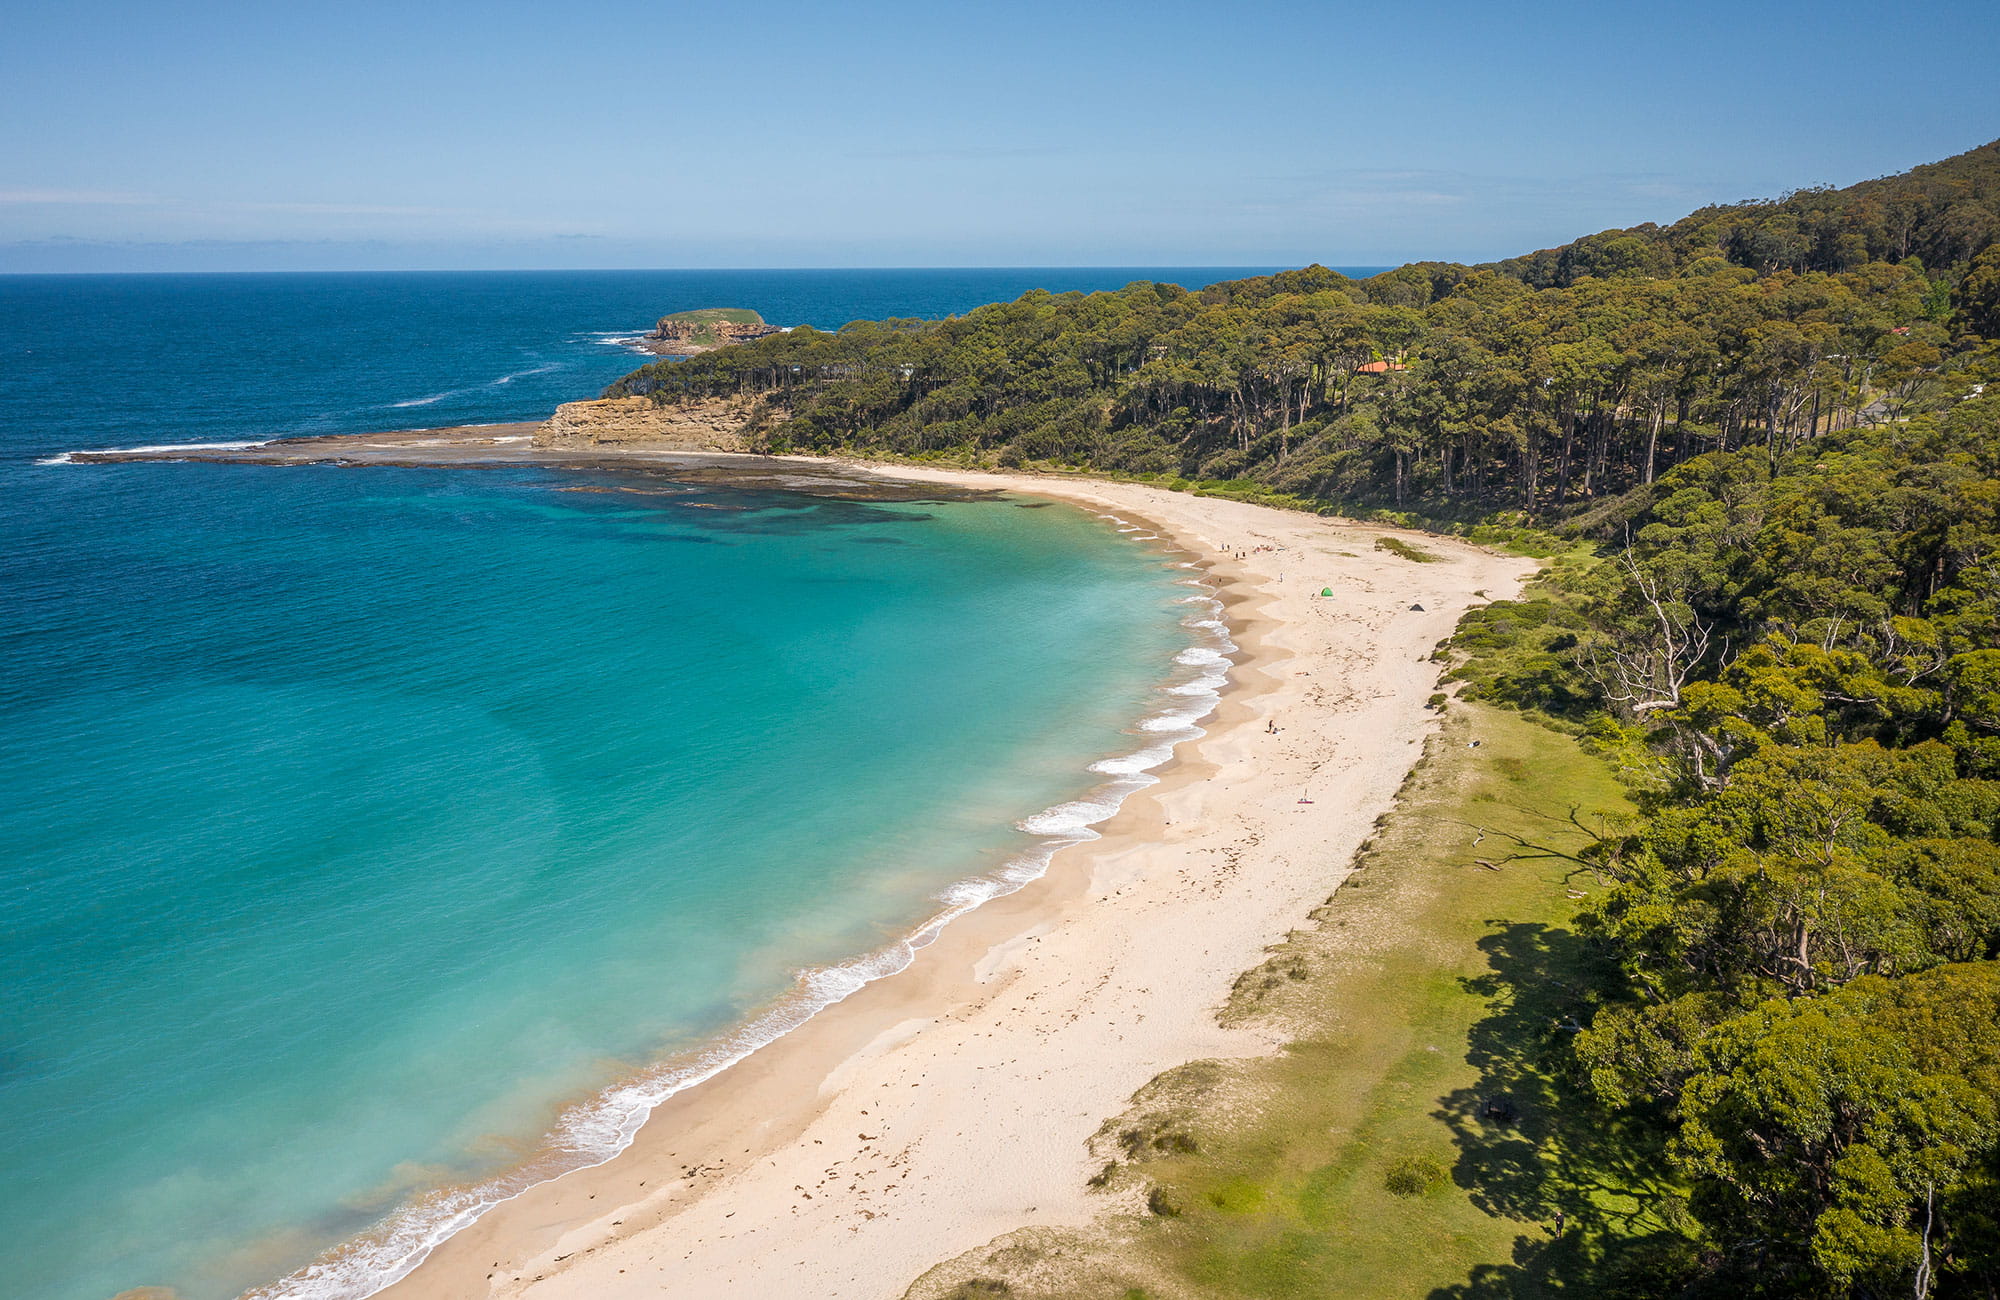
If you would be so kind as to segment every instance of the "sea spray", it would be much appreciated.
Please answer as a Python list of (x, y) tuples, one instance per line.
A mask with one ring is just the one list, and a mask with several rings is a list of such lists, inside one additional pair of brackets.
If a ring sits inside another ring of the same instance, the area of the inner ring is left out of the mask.
[(32, 462), (38, 466), (74, 465), (84, 463), (73, 460), (76, 455), (123, 453), (152, 453), (203, 450), (238, 450), (264, 446), (266, 441), (219, 441), (215, 442), (190, 442), (120, 447), (115, 448), (78, 449), (36, 459)]

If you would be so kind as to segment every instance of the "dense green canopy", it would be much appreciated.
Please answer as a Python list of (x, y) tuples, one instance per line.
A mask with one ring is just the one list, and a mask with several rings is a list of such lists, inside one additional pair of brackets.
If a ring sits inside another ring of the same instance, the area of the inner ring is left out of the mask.
[(1616, 965), (1572, 1051), (1600, 1100), (1669, 1125), (1700, 1247), (1662, 1295), (1731, 1289), (1753, 1295), (1990, 1295), (2000, 1282), (2000, 666), (2000, 394), (1819, 438), (1772, 457), (1763, 447), (1703, 455), (1671, 470), (1632, 509), (1597, 563), (1567, 570), (1530, 600), (1478, 610), (1455, 637), (1467, 691), (1583, 725), (1591, 742), (1626, 759), (1647, 816), (1584, 856), (1613, 887), (1588, 912), (1588, 932)]

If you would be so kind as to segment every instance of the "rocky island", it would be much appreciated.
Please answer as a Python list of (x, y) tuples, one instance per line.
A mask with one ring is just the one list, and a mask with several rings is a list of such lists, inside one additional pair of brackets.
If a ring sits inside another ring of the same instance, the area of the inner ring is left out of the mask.
[(671, 357), (694, 355), (783, 332), (783, 328), (767, 324), (757, 311), (740, 308), (707, 308), (672, 313), (660, 318), (651, 332), (634, 341), (636, 345), (656, 355)]

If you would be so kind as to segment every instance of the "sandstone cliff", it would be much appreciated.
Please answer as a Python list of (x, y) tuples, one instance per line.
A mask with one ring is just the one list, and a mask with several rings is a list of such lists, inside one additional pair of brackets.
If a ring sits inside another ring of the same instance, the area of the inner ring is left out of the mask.
[(654, 341), (678, 344), (684, 347), (723, 346), (773, 335), (781, 332), (780, 328), (759, 322), (754, 323), (723, 320), (702, 321), (670, 316), (660, 320), (648, 338)]
[(559, 447), (625, 446), (668, 451), (752, 451), (744, 431), (756, 409), (754, 401), (739, 399), (715, 399), (679, 404), (657, 405), (648, 397), (625, 397), (566, 403), (558, 407), (549, 420), (537, 428), (532, 440), (536, 446)]

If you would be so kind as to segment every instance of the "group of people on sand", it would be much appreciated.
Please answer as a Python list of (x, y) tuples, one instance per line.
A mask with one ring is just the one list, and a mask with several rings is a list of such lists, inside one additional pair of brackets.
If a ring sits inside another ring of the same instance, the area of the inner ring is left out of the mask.
[(1243, 548), (1232, 545), (1226, 544), (1221, 548), (1235, 559), (1245, 559), (1252, 555), (1277, 551), (1283, 548), (1267, 544)]

